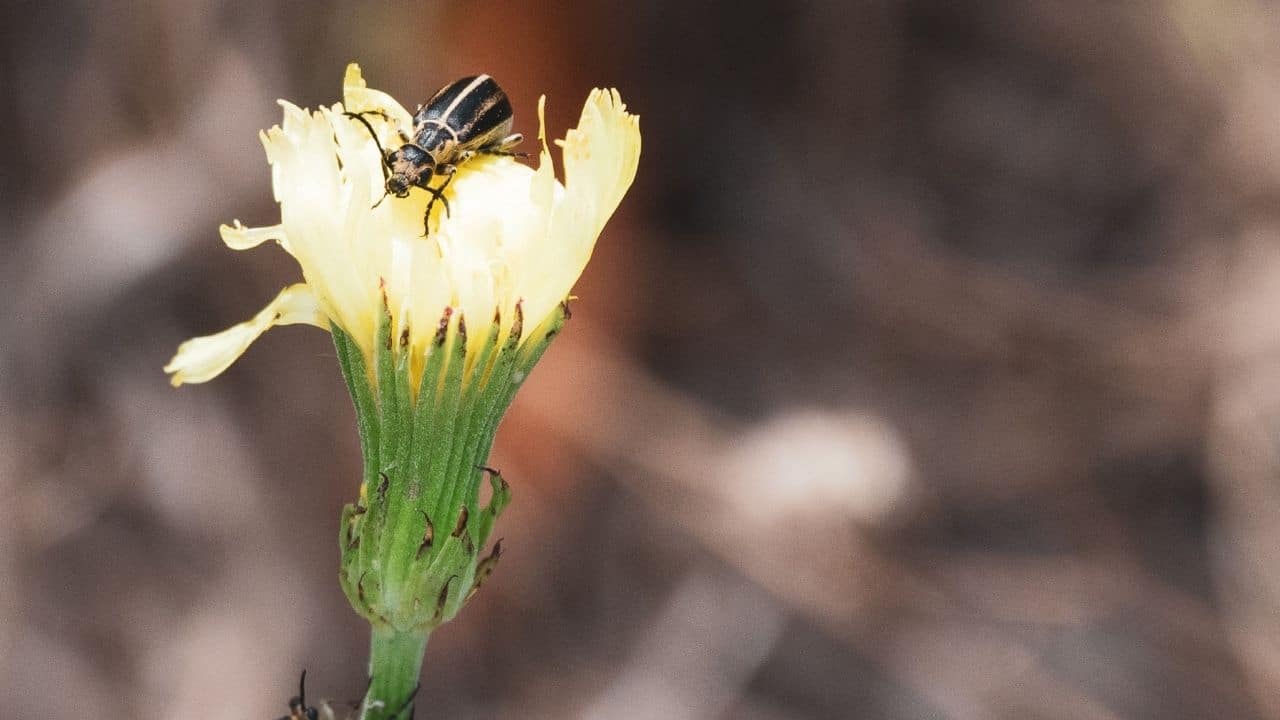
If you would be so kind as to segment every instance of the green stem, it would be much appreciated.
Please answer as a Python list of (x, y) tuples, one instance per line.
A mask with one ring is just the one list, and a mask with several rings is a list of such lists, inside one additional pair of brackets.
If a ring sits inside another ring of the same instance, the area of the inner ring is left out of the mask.
[(408, 720), (414, 711), (406, 703), (419, 685), (423, 659), (429, 635), (427, 630), (398, 631), (391, 627), (374, 625), (372, 632), (370, 667), (371, 682), (367, 696), (362, 720)]

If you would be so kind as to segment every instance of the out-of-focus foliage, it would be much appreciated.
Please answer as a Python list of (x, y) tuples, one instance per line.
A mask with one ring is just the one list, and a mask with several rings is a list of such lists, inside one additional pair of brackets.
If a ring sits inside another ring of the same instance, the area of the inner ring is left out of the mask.
[(8, 3), (0, 8), (0, 164), (0, 498), (0, 716), (25, 718), (142, 717), (265, 718), (281, 715), (302, 666), (312, 695), (348, 701), (364, 689), (365, 625), (350, 612), (336, 582), (338, 509), (355, 494), (360, 468), (351, 410), (326, 335), (300, 328), (272, 332), (216, 384), (171, 391), (159, 369), (178, 341), (243, 319), (294, 277), (284, 254), (233, 255), (220, 246), (216, 226), (237, 216), (252, 226), (276, 217), (256, 132), (278, 120), (277, 96), (312, 105), (336, 101), (342, 67), (359, 59), (370, 79), (408, 102), (465, 73), (491, 72), (513, 96), (519, 131), (531, 132), (537, 95), (547, 92), (550, 133), (567, 128), (590, 86), (617, 85), (644, 120), (645, 152), (636, 188), (602, 238), (569, 326), (507, 416), (493, 461), (512, 482), (516, 500), (501, 523), (505, 561), (467, 612), (432, 638), (422, 693), (457, 717), (514, 718), (1280, 718), (1280, 465), (1278, 433), (1280, 310), (1280, 14), (1267, 3), (1233, 0), (1121, 3), (876, 0), (817, 3), (434, 3), (414, 16), (391, 4), (234, 2)]

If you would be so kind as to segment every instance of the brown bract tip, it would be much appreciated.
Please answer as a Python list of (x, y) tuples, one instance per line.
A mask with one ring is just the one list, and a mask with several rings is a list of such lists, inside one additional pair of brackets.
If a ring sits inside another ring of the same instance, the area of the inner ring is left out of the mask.
[(425, 525), (423, 538), (417, 551), (416, 557), (421, 557), (424, 551), (432, 547), (434, 539), (434, 526), (424, 511), (423, 514)]
[(437, 616), (441, 615), (447, 602), (450, 588), (457, 576), (456, 575), (450, 577), (443, 586), (439, 594), (437, 602)]
[(469, 512), (467, 506), (463, 505), (460, 510), (454, 530), (452, 532), (452, 537), (460, 537), (466, 528), (469, 516)]
[(434, 340), (436, 346), (442, 346), (447, 338), (448, 329), (453, 311), (452, 306), (447, 306), (442, 314)]
[(523, 299), (517, 301), (515, 308), (515, 318), (510, 333), (512, 340), (518, 342), (522, 336), (524, 319), (523, 306)]

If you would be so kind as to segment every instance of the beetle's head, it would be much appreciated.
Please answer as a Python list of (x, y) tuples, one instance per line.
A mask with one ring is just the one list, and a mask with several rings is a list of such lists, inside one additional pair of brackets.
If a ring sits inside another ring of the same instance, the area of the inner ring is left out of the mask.
[(398, 149), (387, 153), (385, 163), (390, 172), (385, 185), (387, 193), (403, 198), (408, 196), (410, 189), (421, 182), (424, 178), (429, 179), (433, 172), (434, 163), (430, 155), (415, 145), (405, 145)]
[(413, 184), (405, 174), (398, 172), (393, 172), (386, 180), (385, 188), (386, 192), (399, 198), (407, 197)]

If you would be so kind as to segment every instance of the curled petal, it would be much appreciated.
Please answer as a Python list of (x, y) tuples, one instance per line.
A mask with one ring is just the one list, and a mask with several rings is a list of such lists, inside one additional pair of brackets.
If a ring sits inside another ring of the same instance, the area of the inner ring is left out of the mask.
[[(592, 90), (584, 106), (578, 126), (567, 133), (565, 139), (556, 143), (562, 147), (565, 180), (562, 192), (555, 197), (545, 243), (525, 258), (523, 275), (526, 280), (521, 291), (529, 318), (544, 318), (567, 296), (589, 260), (599, 234), (635, 178), (641, 147), (639, 117), (628, 112), (617, 90)], [(544, 149), (539, 175), (543, 175), (550, 163), (548, 155)], [(535, 182), (535, 193), (547, 193)]]
[(563, 148), (567, 191), (573, 200), (591, 206), (597, 234), (616, 209), (635, 177), (641, 146), (638, 117), (628, 112), (617, 89), (594, 89), (585, 103), (578, 127), (569, 131), (563, 141), (556, 141)]
[(239, 220), (235, 220), (231, 226), (223, 225), (219, 228), (222, 239), (227, 246), (234, 250), (243, 250), (255, 248), (265, 242), (273, 240), (288, 249), (288, 244), (283, 225), (279, 224), (272, 226), (257, 228), (244, 227)]
[(214, 335), (194, 338), (181, 344), (176, 354), (164, 368), (165, 372), (171, 374), (171, 384), (176, 387), (185, 383), (201, 383), (216, 377), (234, 362), (259, 337), (271, 326), (304, 323), (327, 329), (329, 321), (321, 311), (309, 286), (299, 283), (286, 288), (269, 304), (253, 318)]
[(411, 114), (393, 98), (384, 92), (368, 88), (357, 63), (349, 63), (344, 78), (344, 105), (346, 110), (353, 113), (368, 112), (383, 113), (395, 127), (406, 130), (412, 128), (413, 123)]

